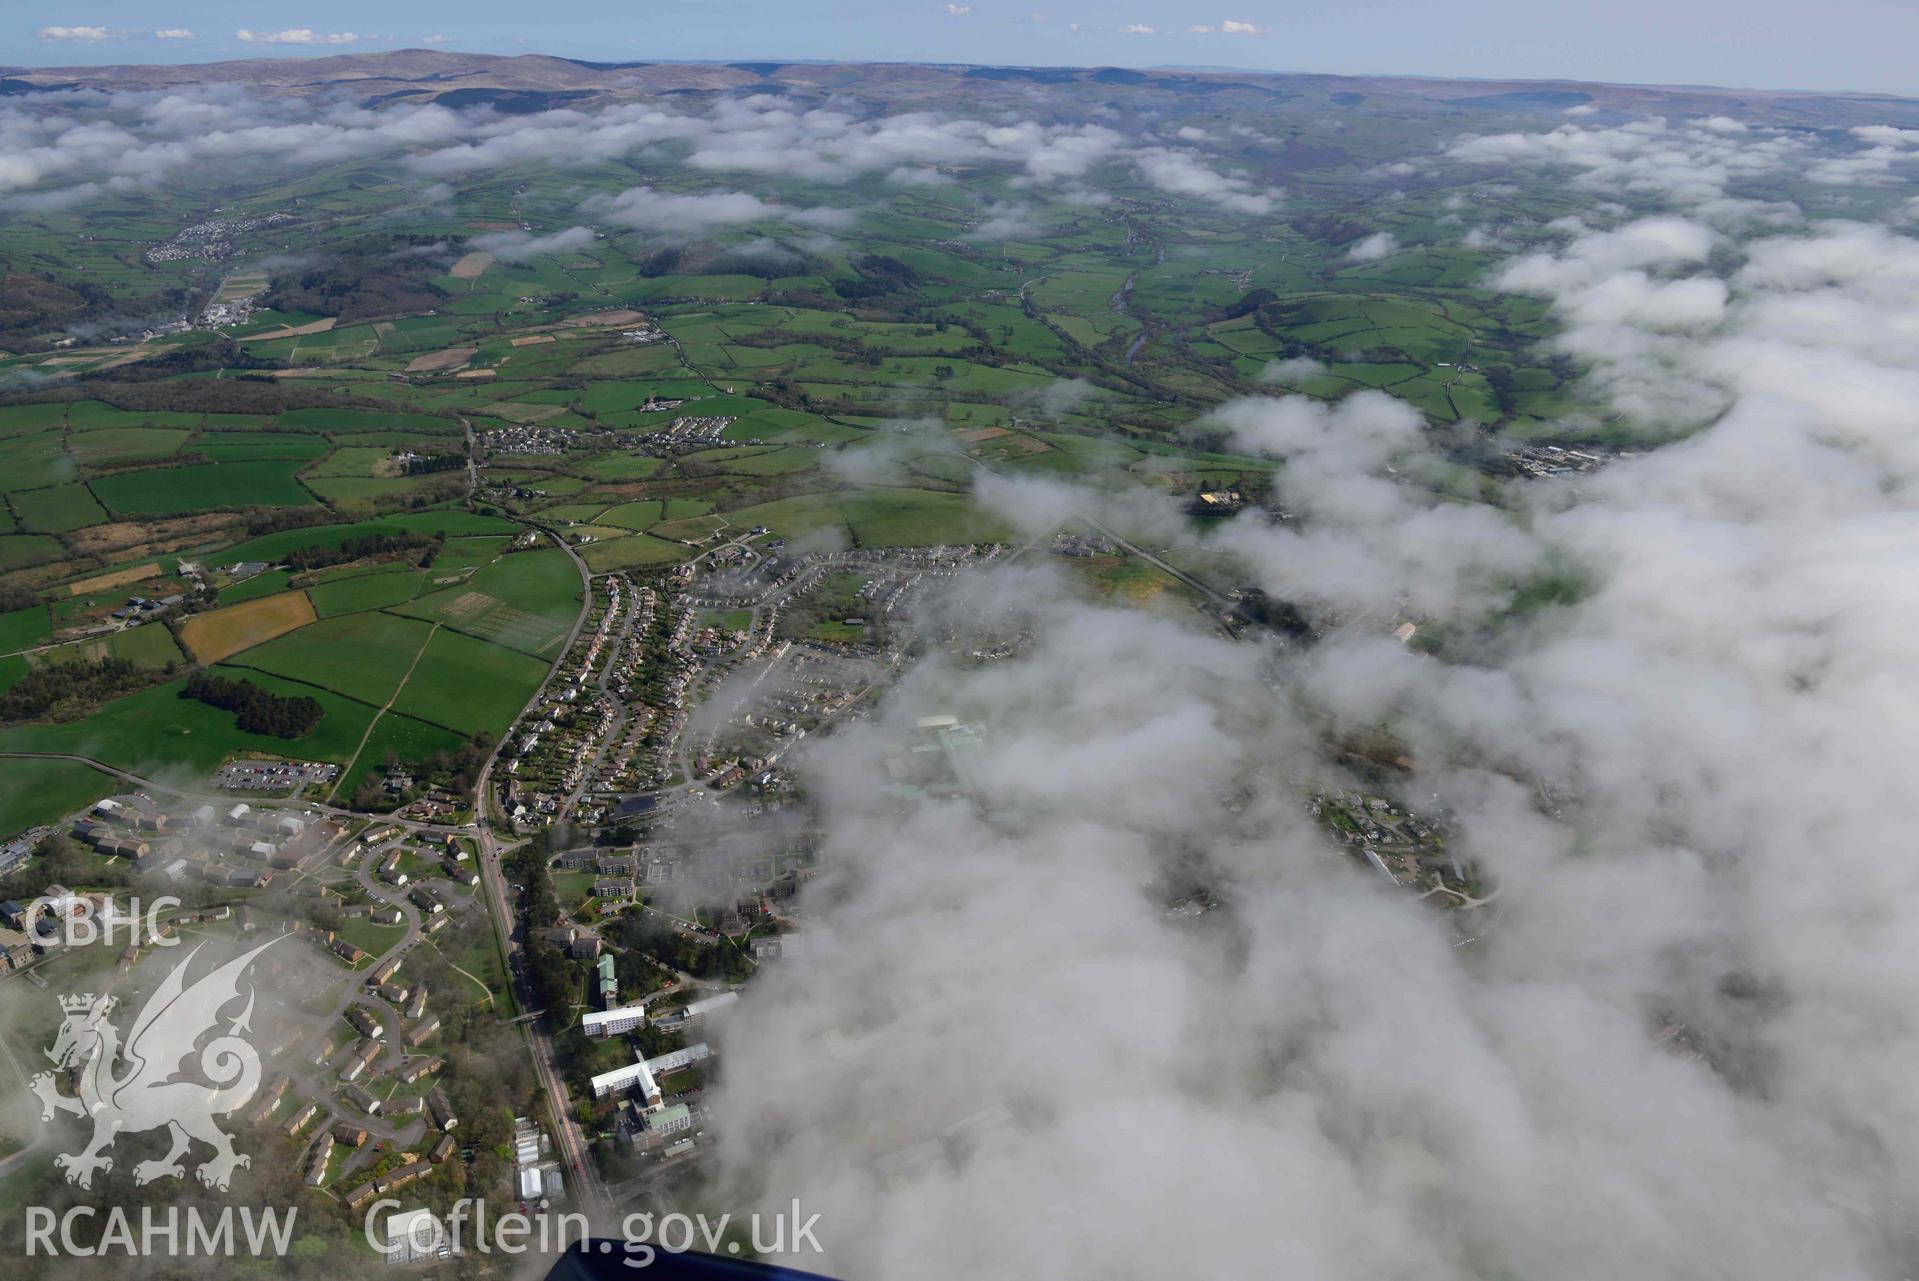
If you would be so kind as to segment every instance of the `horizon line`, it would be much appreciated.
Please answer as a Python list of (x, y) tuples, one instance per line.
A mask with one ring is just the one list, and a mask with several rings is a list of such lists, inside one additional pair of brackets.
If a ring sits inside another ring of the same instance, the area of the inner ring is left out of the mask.
[(386, 58), (404, 54), (426, 54), (508, 61), (524, 58), (544, 58), (596, 69), (641, 68), (651, 66), (702, 66), (738, 68), (753, 64), (826, 67), (901, 66), (937, 69), (974, 69), (1026, 71), (1102, 71), (1174, 72), (1193, 75), (1284, 77), (1361, 80), (1401, 80), (1439, 83), (1557, 85), (1677, 92), (1756, 93), (1801, 96), (1919, 101), (1919, 95), (1860, 89), (1815, 89), (1698, 83), (1670, 83), (1552, 77), (1450, 75), (1424, 72), (1331, 71), (1182, 64), (972, 62), (908, 58), (827, 58), (763, 57), (698, 58), (674, 57), (602, 60), (547, 52), (497, 53), (412, 45), (397, 48), (350, 51), (268, 53), (195, 62), (114, 62), (47, 64), (0, 63), (0, 74), (37, 74), (66, 71), (80, 72), (118, 67), (151, 67), (183, 70), (241, 63), (316, 62), (325, 60)]

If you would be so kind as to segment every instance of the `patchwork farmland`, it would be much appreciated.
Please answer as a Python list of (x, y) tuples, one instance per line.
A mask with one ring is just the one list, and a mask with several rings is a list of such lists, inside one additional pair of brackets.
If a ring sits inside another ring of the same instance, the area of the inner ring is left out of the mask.
[[(1531, 352), (1551, 330), (1544, 303), (1475, 287), (1491, 256), (1424, 248), (1360, 266), (1315, 231), (1276, 222), (1256, 236), (1217, 206), (1118, 181), (1099, 212), (989, 173), (939, 192), (889, 185), (873, 191), (833, 249), (786, 250), (784, 221), (717, 229), (673, 254), (616, 233), (552, 254), (501, 253), (479, 234), (522, 226), (557, 231), (582, 187), (484, 176), (426, 212), (404, 167), (370, 164), (329, 190), (209, 176), (203, 195), (307, 209), (220, 265), (166, 259), (151, 270), (228, 308), (231, 322), (139, 342), (1, 355), (0, 527), (0, 693), (46, 668), (126, 659), (128, 688), (0, 725), (0, 737), (96, 746), (119, 760), (182, 754), (196, 763), (243, 751), (342, 764), (334, 800), (384, 806), (367, 781), (451, 782), (445, 761), (503, 734), (564, 651), (588, 604), (583, 575), (657, 585), (728, 560), (1020, 542), (1026, 535), (975, 496), (976, 480), (1066, 482), (1122, 497), (1268, 493), (1277, 464), (1190, 431), (1205, 407), (1269, 387), (1271, 369), (1291, 360), (1297, 392), (1330, 400), (1362, 388), (1387, 388), (1443, 423), (1475, 420), (1527, 438), (1547, 432), (1575, 397), (1562, 363)], [(267, 742), (238, 730), (237, 716), (167, 691), (168, 664), (212, 670), (289, 699), (316, 698), (325, 715), (301, 737)], [(106, 219), (82, 242), (87, 272), (119, 282), (142, 244), (166, 239), (152, 213)], [(340, 295), (305, 290), (274, 256), (287, 249), (348, 264)], [(1138, 565), (1099, 563), (1078, 577), (1115, 600), (1147, 596)], [(1018, 203), (1032, 225), (990, 252), (976, 236), (984, 218)], [(1439, 479), (1465, 502), (1497, 497), (1497, 482), (1463, 465)], [(844, 193), (795, 178), (779, 200), (842, 207)], [(1531, 193), (1509, 199), (1514, 225), (1567, 212)], [(1406, 234), (1444, 195), (1375, 219)], [(856, 645), (864, 629), (825, 619), (807, 635)], [(589, 166), (584, 187), (626, 180)]]
[(195, 658), (202, 663), (213, 663), (314, 622), (316, 617), (311, 604), (303, 592), (285, 592), (202, 614), (189, 619), (182, 629), (183, 639)]

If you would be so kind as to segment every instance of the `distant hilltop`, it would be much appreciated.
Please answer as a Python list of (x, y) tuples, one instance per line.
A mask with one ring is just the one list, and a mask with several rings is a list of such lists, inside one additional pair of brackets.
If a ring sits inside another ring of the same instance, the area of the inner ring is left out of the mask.
[(1573, 107), (1638, 114), (1733, 114), (1745, 119), (1816, 128), (1919, 121), (1919, 99), (1877, 95), (1682, 86), (1643, 86), (1565, 81), (1467, 80), (1369, 75), (1352, 76), (1170, 68), (1040, 67), (786, 61), (601, 63), (541, 55), (507, 56), (409, 49), (311, 58), (248, 59), (193, 65), (123, 65), (0, 69), (0, 96), (69, 88), (148, 90), (227, 82), (294, 95), (352, 92), (365, 104), (438, 102), (452, 107), (488, 105), (513, 113), (586, 102), (743, 93), (831, 93), (871, 97), (895, 104), (1029, 99), (1035, 86), (1085, 96), (1178, 94), (1291, 99), (1320, 97), (1336, 108), (1417, 103), (1425, 110), (1448, 106), (1462, 113), (1560, 112)]

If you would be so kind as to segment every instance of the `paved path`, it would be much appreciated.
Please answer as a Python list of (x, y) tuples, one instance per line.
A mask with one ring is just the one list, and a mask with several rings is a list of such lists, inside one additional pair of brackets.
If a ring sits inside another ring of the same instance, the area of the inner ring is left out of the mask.
[[(519, 1025), (528, 1042), (572, 1188), (590, 1223), (604, 1231), (611, 1227), (613, 1203), (587, 1150), (586, 1142), (572, 1114), (565, 1086), (554, 1060), (552, 1043), (537, 1019)], [(497, 943), (522, 1009), (533, 1009), (521, 953), (523, 940), (515, 927), (515, 917), (500, 859), (515, 846), (500, 846), (488, 814), (491, 807), (491, 777), (498, 760), (498, 747), (482, 769), (476, 788), (476, 826), (483, 895), (493, 919)], [(582, 609), (561, 650), (562, 662), (577, 641), (592, 607), (591, 571), (576, 551), (550, 530), (543, 531), (568, 554), (582, 578)], [(560, 665), (556, 662), (520, 714), (542, 701)]]
[(392, 707), (410, 680), (430, 643), (442, 625), (436, 620), (403, 676), (386, 702), (369, 722), (361, 739), (338, 776), (334, 787), (328, 794), (328, 800), (334, 799), (349, 780), (352, 765), (358, 761), (379, 722)]

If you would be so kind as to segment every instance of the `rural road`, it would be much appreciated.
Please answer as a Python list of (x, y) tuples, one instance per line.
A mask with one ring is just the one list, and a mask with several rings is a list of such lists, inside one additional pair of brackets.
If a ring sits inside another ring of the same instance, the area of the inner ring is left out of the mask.
[[(610, 1225), (614, 1205), (589, 1155), (586, 1142), (572, 1114), (566, 1089), (554, 1059), (552, 1042), (537, 1019), (519, 1023), (528, 1044), (574, 1193), (589, 1222), (604, 1232)], [(504, 851), (497, 841), (489, 814), (491, 777), (500, 755), (497, 744), (477, 780), (475, 819), (469, 830), (477, 832), (482, 886), (510, 983), (514, 983), (522, 1009), (534, 1008), (525, 987), (525, 969), (520, 952), (524, 941), (515, 930), (515, 915), (501, 861)], [(565, 551), (581, 576), (582, 602), (580, 613), (561, 648), (561, 660), (554, 664), (518, 716), (540, 703), (581, 633), (592, 608), (591, 571), (579, 554), (553, 531), (536, 526)]]
[[(536, 1022), (522, 1024), (578, 1201), (596, 1227), (609, 1223), (613, 1205), (587, 1152), (585, 1140), (571, 1114), (565, 1087), (554, 1061), (551, 1041)], [(514, 916), (500, 861), (502, 852), (488, 819), (489, 788), (501, 745), (496, 745), (477, 780), (475, 820), (463, 826), (397, 819), (388, 822), (409, 832), (448, 832), (477, 837), (483, 888), (510, 981), (520, 984), (523, 968), (517, 963), (520, 944), (514, 933)], [(194, 790), (152, 779), (84, 755), (72, 753), (0, 752), (0, 759), (62, 760), (84, 765), (139, 790), (163, 793), (186, 800), (224, 804), (232, 802), (231, 796)], [(591, 611), (591, 571), (580, 556), (551, 530), (532, 524), (566, 552), (581, 577), (581, 610), (561, 649), (562, 656), (571, 651)], [(343, 820), (362, 821), (367, 815), (321, 802), (297, 802), (303, 808)], [(556, 662), (515, 719), (543, 699), (561, 665)], [(386, 954), (412, 946), (418, 939), (417, 919), (409, 915), (409, 933)]]

